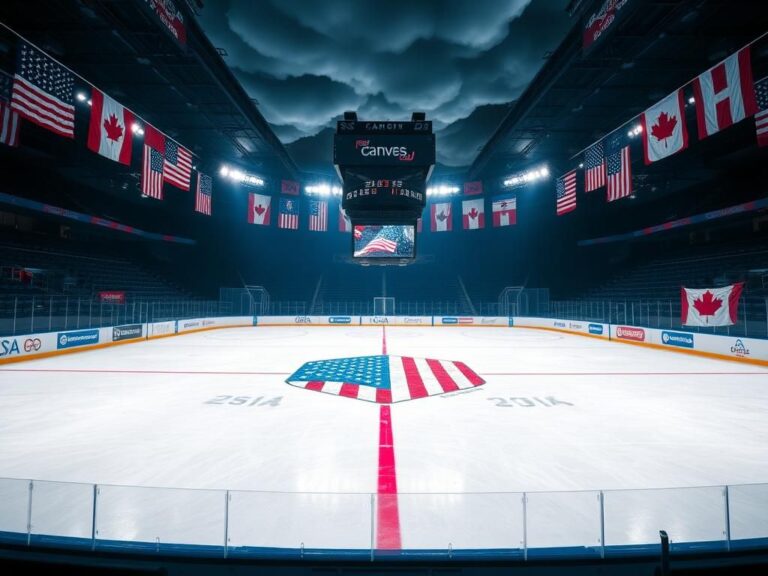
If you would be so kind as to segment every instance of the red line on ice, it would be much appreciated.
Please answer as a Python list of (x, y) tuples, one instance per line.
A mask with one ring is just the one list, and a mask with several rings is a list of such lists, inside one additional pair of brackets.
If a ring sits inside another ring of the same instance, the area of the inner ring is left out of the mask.
[(380, 410), (379, 462), (378, 471), (377, 522), (376, 545), (377, 549), (387, 549), (392, 550), (401, 548), (401, 537), (398, 502), (396, 471), (392, 425), (391, 410), (389, 405), (381, 405)]

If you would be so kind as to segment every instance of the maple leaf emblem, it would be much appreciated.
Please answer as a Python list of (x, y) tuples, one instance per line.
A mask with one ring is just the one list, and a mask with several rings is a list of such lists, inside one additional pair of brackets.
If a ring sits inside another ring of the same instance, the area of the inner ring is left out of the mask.
[(255, 212), (260, 216), (264, 213), (266, 209), (262, 205), (258, 204), (254, 209)]
[(665, 147), (667, 146), (666, 139), (672, 136), (673, 133), (678, 121), (676, 116), (670, 116), (665, 112), (661, 112), (655, 124), (651, 125), (651, 134), (658, 140), (664, 142)]
[(477, 217), (479, 213), (476, 208), (473, 207), (468, 213), (468, 216), (473, 219), (477, 218)]
[(113, 114), (110, 114), (109, 118), (104, 120), (103, 125), (107, 135), (108, 139), (116, 142), (122, 138), (123, 134), (123, 128), (118, 121), (117, 117)]
[(447, 216), (444, 212), (440, 211), (436, 216), (436, 219), (442, 222), (443, 221), (447, 218)]
[(698, 299), (694, 300), (693, 304), (694, 308), (698, 311), (701, 316), (712, 316), (722, 307), (722, 300), (718, 298), (714, 298), (714, 295), (708, 290)]

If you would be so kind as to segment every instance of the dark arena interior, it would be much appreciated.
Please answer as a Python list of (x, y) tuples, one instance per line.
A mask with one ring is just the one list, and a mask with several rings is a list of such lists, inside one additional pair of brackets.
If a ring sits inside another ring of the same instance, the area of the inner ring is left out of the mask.
[(3, 0), (0, 4), (0, 567), (3, 574), (450, 574), (719, 575), (768, 573), (768, 8), (762, 0)]

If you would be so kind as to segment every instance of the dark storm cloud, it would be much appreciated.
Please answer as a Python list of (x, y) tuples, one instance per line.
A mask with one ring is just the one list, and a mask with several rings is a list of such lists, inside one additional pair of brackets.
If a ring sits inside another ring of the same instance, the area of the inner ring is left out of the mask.
[[(312, 138), (346, 110), (357, 110), (362, 117), (408, 118), (413, 110), (424, 110), (439, 128), (467, 118), (480, 106), (506, 103), (516, 98), (543, 64), (542, 54), (556, 47), (571, 24), (563, 9), (567, 0), (392, 0), (384, 1), (346, 0), (207, 0), (201, 22), (214, 43), (228, 51), (227, 61), (284, 142), (291, 142), (303, 136), (301, 148), (310, 149)], [(445, 137), (446, 146), (437, 148), (439, 160), (448, 165), (458, 166), (470, 164), (477, 151), (474, 142), (478, 134), (489, 134), (496, 126), (499, 114), (484, 112), (468, 119), (490, 124), (476, 127), (466, 120)], [(473, 150), (448, 145), (450, 141), (460, 142), (462, 130), (472, 142)]]

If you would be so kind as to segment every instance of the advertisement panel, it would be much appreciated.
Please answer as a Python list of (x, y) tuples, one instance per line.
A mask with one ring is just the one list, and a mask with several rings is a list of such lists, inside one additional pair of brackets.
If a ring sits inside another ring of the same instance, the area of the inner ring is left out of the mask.
[(165, 322), (157, 322), (149, 324), (149, 328), (148, 332), (150, 337), (157, 336), (164, 336), (176, 333), (176, 321), (167, 321)]
[(589, 335), (608, 339), (610, 334), (609, 325), (607, 324), (584, 321), (521, 317), (514, 317), (513, 321), (509, 324), (519, 327), (528, 327), (549, 328), (563, 331)]
[(25, 356), (29, 356), (57, 349), (57, 332), (47, 333), (0, 337), (0, 363), (4, 361), (13, 361)]
[(421, 135), (339, 135), (335, 136), (334, 157), (334, 164), (345, 166), (427, 166), (435, 163), (435, 139), (433, 134), (423, 134)]
[(83, 346), (91, 345), (99, 343), (100, 337), (99, 329), (90, 329), (84, 330), (63, 332), (59, 332), (57, 336), (57, 349), (62, 349)]
[(132, 324), (128, 325), (116, 326), (112, 328), (112, 341), (120, 341), (134, 339), (138, 339), (143, 337), (143, 324)]
[(692, 349), (695, 347), (695, 337), (693, 333), (689, 333), (673, 331), (662, 330), (660, 340), (662, 344), (669, 346), (673, 346)]
[(98, 299), (100, 302), (112, 304), (125, 304), (126, 299), (126, 295), (125, 291), (116, 291), (102, 291), (98, 292)]

